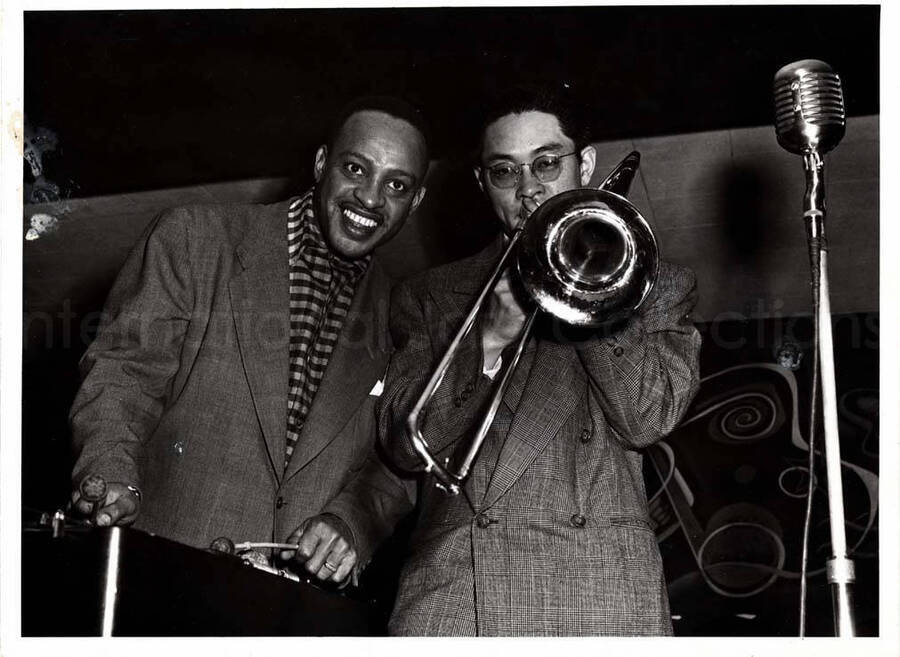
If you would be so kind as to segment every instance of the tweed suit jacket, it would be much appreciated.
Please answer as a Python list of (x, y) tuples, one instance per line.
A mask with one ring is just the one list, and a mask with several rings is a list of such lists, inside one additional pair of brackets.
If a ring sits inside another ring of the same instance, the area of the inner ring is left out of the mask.
[[(640, 449), (663, 437), (679, 422), (698, 386), (699, 334), (688, 318), (696, 299), (694, 274), (686, 269), (662, 262), (658, 282), (644, 307), (620, 331), (573, 341), (545, 326), (541, 335), (531, 339), (462, 495), (450, 497), (426, 482), (420, 493), (421, 509), (389, 629), (399, 635), (639, 635), (672, 633), (661, 558), (649, 523)], [(380, 435), (389, 453), (402, 468), (422, 467), (401, 428), (430, 371), (444, 351), (496, 260), (501, 248), (499, 240), (474, 257), (433, 270), (396, 287), (392, 302), (392, 332), (396, 347), (380, 404)], [(469, 338), (440, 386), (423, 423), (425, 439), (443, 457), (459, 446), (460, 436), (471, 434), (481, 417), (494, 384), (483, 375), (480, 339)]]
[[(136, 527), (193, 546), (206, 547), (220, 535), (239, 541), (283, 541), (305, 518), (323, 511), (338, 514), (350, 526), (363, 564), (394, 520), (381, 517), (396, 504), (384, 502), (384, 496), (403, 493), (390, 473), (368, 461), (376, 438), (373, 388), (384, 373), (392, 346), (387, 331), (389, 282), (374, 259), (360, 283), (288, 468), (284, 468), (289, 377), (289, 270), (287, 252), (287, 203), (268, 205), (216, 205), (185, 207), (165, 212), (153, 222), (126, 261), (108, 297), (98, 334), (79, 364), (84, 378), (69, 415), (77, 459), (72, 475), (75, 486), (89, 473), (140, 487), (143, 499)], [(342, 493), (355, 484), (354, 495)]]

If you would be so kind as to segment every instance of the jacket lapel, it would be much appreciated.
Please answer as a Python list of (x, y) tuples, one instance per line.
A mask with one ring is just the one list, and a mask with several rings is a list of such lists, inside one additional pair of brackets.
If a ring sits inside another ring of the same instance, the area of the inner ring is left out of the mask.
[(584, 376), (576, 366), (577, 357), (571, 347), (547, 341), (539, 341), (533, 364), (515, 414), (484, 499), (483, 509), (490, 507), (509, 489), (553, 438), (577, 406), (580, 386), (572, 385), (572, 380)]
[[(468, 497), (476, 507), (484, 509), (494, 503), (521, 475), (556, 433), (575, 408), (578, 398), (571, 381), (572, 377), (584, 376), (573, 365), (576, 356), (572, 349), (550, 342), (540, 341), (534, 354), (523, 354), (523, 361), (514, 375), (504, 397), (504, 403), (514, 416), (494, 470), (475, 467), (467, 484)], [(504, 249), (505, 243), (501, 234), (482, 251), (448, 269), (446, 285), (432, 287), (431, 294), (435, 302), (453, 323), (452, 337), (482, 289)], [(480, 354), (477, 325), (463, 343), (462, 349), (477, 348)], [(479, 458), (492, 457), (483, 451)], [(527, 369), (529, 358), (534, 365)], [(527, 344), (526, 351), (533, 347)]]
[(258, 230), (251, 231), (235, 251), (241, 267), (228, 285), (239, 348), (257, 416), (262, 430), (275, 476), (280, 481), (284, 463), (286, 425), (289, 347), (289, 290), (286, 233), (287, 204), (267, 206), (268, 214), (261, 219)]
[(286, 479), (295, 475), (337, 436), (385, 373), (390, 353), (390, 347), (387, 329), (388, 315), (389, 281), (374, 258), (366, 274), (360, 282), (331, 357), (285, 474)]
[[(501, 234), (477, 254), (453, 263), (440, 271), (444, 274), (444, 279), (429, 287), (429, 293), (437, 307), (441, 310), (443, 322), (438, 340), (448, 345), (458, 331), (499, 259), (504, 243)], [(487, 487), (489, 473), (486, 477), (481, 468), (475, 467), (465, 485), (465, 497), (477, 512), (475, 504), (481, 500)], [(481, 362), (482, 358), (481, 344), (478, 335), (479, 318), (469, 334), (462, 342), (456, 357), (463, 360), (470, 358)], [(488, 445), (483, 445), (479, 458), (484, 458)], [(478, 416), (472, 428), (473, 432), (482, 416)], [(467, 439), (465, 445), (460, 445), (457, 449), (464, 450), (469, 443)], [(428, 327), (431, 331), (437, 327)]]
[(451, 331), (447, 341), (456, 333), (475, 301), (479, 293), (487, 281), (502, 252), (503, 244), (502, 236), (498, 236), (489, 245), (473, 256), (456, 262), (442, 270), (445, 278), (429, 288), (429, 292), (437, 305), (446, 314), (445, 318)]

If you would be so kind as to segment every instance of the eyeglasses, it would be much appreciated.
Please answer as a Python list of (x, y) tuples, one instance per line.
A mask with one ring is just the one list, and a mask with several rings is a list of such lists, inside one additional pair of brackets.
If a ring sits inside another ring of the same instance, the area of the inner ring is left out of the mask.
[(541, 182), (553, 182), (559, 177), (561, 170), (561, 159), (579, 153), (575, 151), (567, 154), (546, 154), (538, 156), (531, 164), (524, 163), (500, 162), (486, 168), (489, 180), (494, 187), (506, 189), (516, 187), (521, 177), (523, 167), (529, 167), (533, 175)]

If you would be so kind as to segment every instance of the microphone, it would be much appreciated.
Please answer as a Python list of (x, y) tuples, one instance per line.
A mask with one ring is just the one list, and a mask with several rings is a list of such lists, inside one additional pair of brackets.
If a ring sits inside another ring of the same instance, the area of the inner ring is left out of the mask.
[(826, 153), (838, 144), (845, 132), (845, 109), (840, 78), (827, 63), (812, 58), (791, 63), (778, 70), (774, 78), (775, 129), (778, 142), (783, 148), (795, 154)]
[(840, 79), (828, 64), (819, 60), (808, 59), (791, 63), (779, 69), (775, 76), (773, 85), (775, 112), (775, 127), (778, 143), (789, 152), (802, 155), (807, 182), (803, 214), (807, 221), (810, 239), (824, 239), (825, 196), (823, 155), (838, 144), (845, 132), (845, 115), (843, 97)]
[[(822, 413), (824, 428), (832, 557), (826, 564), (827, 578), (832, 590), (836, 636), (855, 636), (852, 604), (853, 562), (847, 557), (834, 365), (825, 234), (825, 188), (823, 155), (835, 147), (845, 134), (845, 111), (840, 79), (827, 63), (811, 59), (788, 64), (777, 71), (773, 82), (776, 136), (779, 144), (788, 151), (802, 156), (806, 178), (803, 214), (806, 224), (811, 271), (814, 312), (814, 342), (816, 355), (813, 365), (813, 407), (818, 382), (822, 390)], [(804, 553), (801, 570), (800, 637), (805, 636), (807, 534), (810, 521), (808, 505), (804, 529)], [(815, 453), (814, 442), (816, 433), (811, 420), (809, 440), (810, 458)], [(816, 364), (822, 368), (817, 374)]]

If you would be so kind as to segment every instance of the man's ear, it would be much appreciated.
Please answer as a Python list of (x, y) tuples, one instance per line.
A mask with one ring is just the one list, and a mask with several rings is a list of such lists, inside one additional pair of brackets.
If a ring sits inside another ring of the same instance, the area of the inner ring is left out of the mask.
[(483, 194), (485, 192), (482, 180), (482, 167), (478, 166), (473, 167), (473, 172), (480, 190)]
[(318, 148), (316, 154), (314, 168), (314, 178), (317, 183), (319, 182), (322, 176), (327, 158), (327, 147), (323, 145)]
[(410, 207), (409, 214), (413, 214), (421, 202), (424, 198), (426, 193), (426, 188), (423, 184), (416, 192), (412, 200)]
[(592, 145), (588, 145), (581, 150), (580, 173), (581, 182), (582, 186), (587, 186), (591, 179), (595, 167), (596, 159), (596, 150)]

